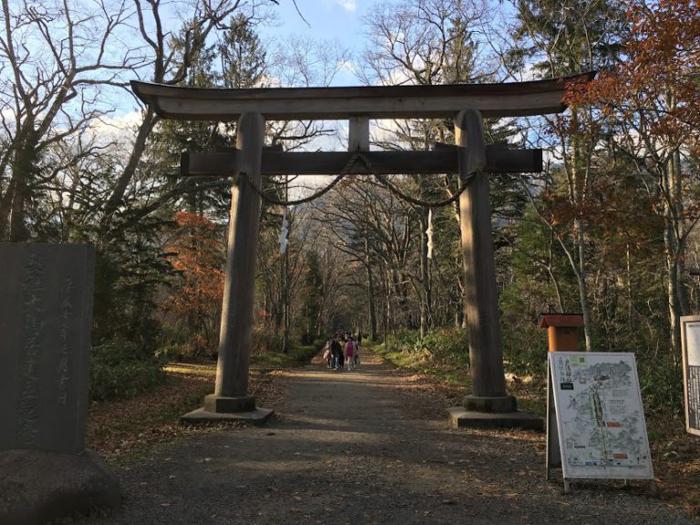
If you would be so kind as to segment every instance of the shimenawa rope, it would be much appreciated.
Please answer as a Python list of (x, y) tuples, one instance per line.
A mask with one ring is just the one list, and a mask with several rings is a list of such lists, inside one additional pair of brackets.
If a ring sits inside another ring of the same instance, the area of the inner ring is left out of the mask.
[(283, 206), (289, 206), (303, 204), (311, 201), (322, 196), (327, 193), (332, 189), (348, 174), (357, 161), (361, 161), (366, 165), (368, 172), (374, 176), (379, 182), (383, 186), (393, 193), (401, 199), (417, 206), (430, 208), (447, 206), (455, 202), (467, 188), (469, 182), (473, 179), (477, 172), (470, 173), (461, 179), (462, 184), (456, 193), (444, 200), (432, 202), (410, 196), (401, 191), (398, 187), (389, 181), (385, 175), (377, 174), (367, 157), (360, 152), (356, 152), (348, 161), (344, 167), (331, 183), (320, 190), (307, 197), (294, 200), (288, 200), (278, 199), (267, 194), (247, 177), (246, 180), (253, 190), (265, 201), (271, 204)]

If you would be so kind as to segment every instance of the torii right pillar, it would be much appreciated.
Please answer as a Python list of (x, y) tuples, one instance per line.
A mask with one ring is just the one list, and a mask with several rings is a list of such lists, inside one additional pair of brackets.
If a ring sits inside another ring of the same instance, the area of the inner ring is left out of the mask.
[(464, 275), (464, 311), (468, 334), (472, 392), (464, 398), (464, 407), (449, 408), (450, 422), (453, 427), (492, 427), (543, 429), (542, 419), (529, 414), (517, 411), (516, 399), (507, 393), (505, 383), (492, 233), (488, 174), (483, 171), (486, 165), (486, 157), (481, 114), (476, 110), (469, 109), (460, 112), (454, 121), (455, 140), (459, 150), (459, 164), (460, 178), (467, 183), (467, 187), (460, 197), (460, 220)]

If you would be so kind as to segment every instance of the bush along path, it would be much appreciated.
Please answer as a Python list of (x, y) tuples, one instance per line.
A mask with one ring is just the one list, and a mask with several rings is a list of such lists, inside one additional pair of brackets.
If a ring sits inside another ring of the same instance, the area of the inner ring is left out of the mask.
[(282, 393), (276, 400), (277, 418), (265, 427), (242, 427), (195, 434), (151, 451), (143, 457), (114, 466), (125, 492), (124, 508), (109, 517), (89, 517), (89, 523), (112, 524), (153, 523), (270, 523), (495, 523), (532, 524), (551, 523), (682, 524), (694, 522), (638, 490), (607, 486), (578, 490), (574, 495), (563, 495), (561, 484), (543, 481), (544, 452), (536, 445), (544, 440), (541, 434), (522, 432), (456, 431), (447, 428), (443, 399), (418, 384), (417, 378), (366, 355), (360, 369), (350, 372), (331, 372), (320, 363), (279, 373), (273, 378)]

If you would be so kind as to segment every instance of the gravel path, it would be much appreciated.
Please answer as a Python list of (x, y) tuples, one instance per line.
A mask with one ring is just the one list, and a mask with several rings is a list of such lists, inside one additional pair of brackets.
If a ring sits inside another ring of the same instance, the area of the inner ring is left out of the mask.
[(112, 524), (245, 524), (316, 523), (320, 524), (413, 523), (533, 524), (555, 523), (600, 524), (676, 524), (695, 523), (637, 491), (603, 486), (577, 490), (573, 495), (563, 496), (560, 482), (544, 482), (544, 435), (526, 432), (454, 431), (446, 428), (446, 416), (441, 401), (411, 388), (411, 377), (373, 360), (352, 373), (335, 373), (316, 365), (284, 373), (284, 397), (276, 419), (264, 427), (205, 433), (157, 450), (144, 460), (134, 461), (117, 472), (125, 493), (124, 509), (104, 519), (90, 518), (89, 523)]

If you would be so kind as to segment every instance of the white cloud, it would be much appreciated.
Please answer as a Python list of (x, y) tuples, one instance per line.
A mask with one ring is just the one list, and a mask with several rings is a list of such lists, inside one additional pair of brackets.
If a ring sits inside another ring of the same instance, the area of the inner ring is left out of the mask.
[(131, 144), (135, 137), (137, 127), (141, 123), (143, 116), (140, 110), (134, 110), (113, 115), (104, 116), (92, 122), (90, 128), (94, 136), (99, 142), (106, 143), (113, 141), (122, 144)]
[(349, 12), (355, 12), (357, 8), (357, 4), (356, 0), (336, 0), (336, 4), (346, 11)]

